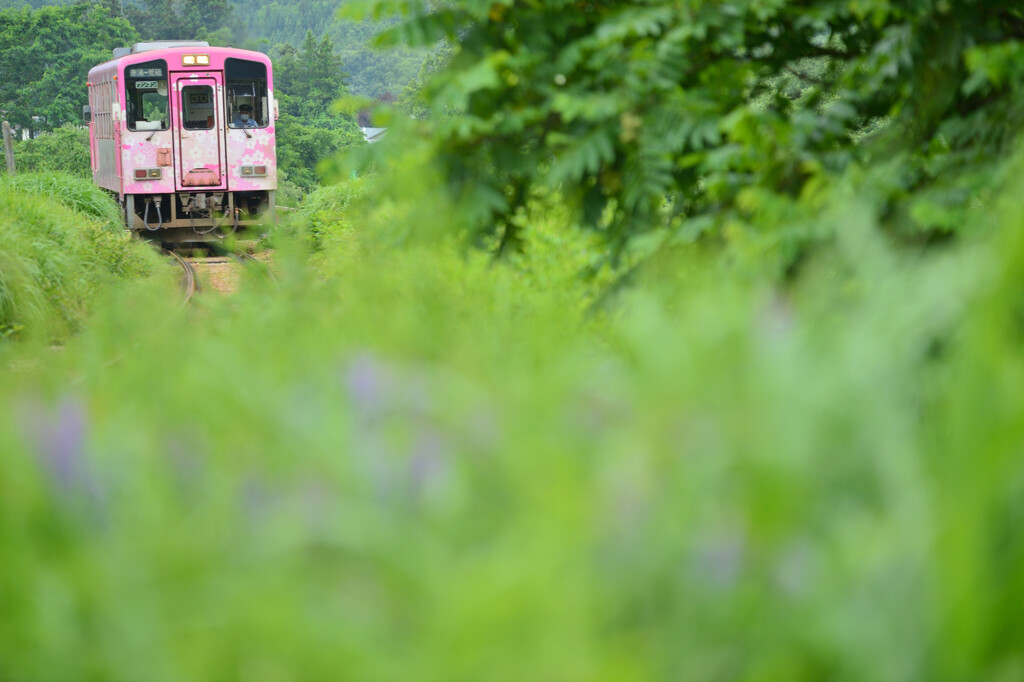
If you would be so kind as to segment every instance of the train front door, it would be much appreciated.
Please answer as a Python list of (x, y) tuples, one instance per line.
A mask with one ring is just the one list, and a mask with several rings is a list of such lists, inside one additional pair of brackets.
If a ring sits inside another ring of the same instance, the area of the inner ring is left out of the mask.
[(222, 75), (218, 72), (182, 73), (171, 73), (174, 102), (173, 139), (177, 170), (176, 189), (180, 191), (226, 190), (226, 167), (224, 141), (225, 129), (223, 98)]

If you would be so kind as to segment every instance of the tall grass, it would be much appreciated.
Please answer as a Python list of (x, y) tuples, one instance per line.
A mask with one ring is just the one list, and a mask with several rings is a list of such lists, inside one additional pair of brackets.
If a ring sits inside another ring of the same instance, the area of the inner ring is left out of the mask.
[(118, 209), (115, 203), (85, 181), (61, 175), (20, 175), (0, 181), (0, 334), (33, 333), (47, 338), (60, 337), (79, 328), (86, 319), (91, 303), (104, 288), (116, 281), (143, 276), (152, 272), (153, 261), (142, 245), (132, 242), (123, 228), (117, 229)]
[(124, 221), (119, 206), (102, 190), (94, 185), (90, 180), (61, 173), (22, 173), (17, 175), (5, 177), (3, 181), (5, 187), (15, 191), (51, 199), (76, 212), (95, 219), (103, 226), (113, 231), (120, 232), (124, 230)]
[(530, 217), (526, 253), (506, 264), (439, 240), (391, 249), (347, 219), (321, 222), (322, 249), (312, 270), (300, 238), (278, 234), (278, 287), (255, 279), (230, 298), (204, 296), (187, 315), (167, 315), (175, 301), (143, 287), (116, 291), (62, 351), (0, 385), (0, 677), (12, 679), (206, 680), (909, 680), (1020, 679), (1024, 671), (1016, 634), (1024, 630), (1024, 542), (1018, 530), (1024, 474), (1018, 459), (1024, 427), (1024, 358), (1018, 317), (1022, 299), (1019, 173), (1010, 167), (999, 205), (990, 207), (973, 241), (941, 253), (896, 253), (886, 242), (870, 195), (842, 184), (824, 202), (821, 230), (834, 232), (795, 282), (784, 283), (696, 246), (667, 251), (598, 314), (591, 283), (570, 277), (564, 260), (588, 262), (586, 238), (564, 228), (556, 211)]

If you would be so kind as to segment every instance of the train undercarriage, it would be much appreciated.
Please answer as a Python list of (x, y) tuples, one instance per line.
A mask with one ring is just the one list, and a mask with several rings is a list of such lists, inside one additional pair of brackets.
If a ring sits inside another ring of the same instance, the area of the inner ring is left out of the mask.
[(220, 239), (229, 234), (251, 232), (256, 226), (264, 226), (276, 222), (275, 190), (239, 192), (223, 191), (199, 192), (183, 192), (146, 195), (140, 194), (126, 194), (122, 205), (128, 229), (144, 237), (157, 237), (164, 243), (208, 242)]

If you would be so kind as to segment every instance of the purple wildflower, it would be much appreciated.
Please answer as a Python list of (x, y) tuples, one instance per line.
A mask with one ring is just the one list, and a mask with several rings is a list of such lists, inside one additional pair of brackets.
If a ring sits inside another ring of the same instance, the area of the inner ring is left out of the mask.
[(726, 532), (710, 537), (698, 544), (691, 558), (691, 567), (696, 577), (706, 585), (721, 589), (733, 588), (739, 580), (742, 571), (746, 549), (746, 543), (743, 535), (733, 532)]
[(423, 431), (410, 452), (409, 469), (411, 486), (414, 495), (429, 489), (440, 479), (446, 469), (444, 455), (445, 446), (442, 437), (434, 431)]
[(345, 373), (344, 382), (355, 403), (371, 409), (377, 406), (382, 400), (385, 389), (385, 377), (381, 365), (374, 357), (363, 353), (352, 360)]
[(54, 410), (39, 406), (32, 410), (29, 418), (31, 440), (39, 458), (61, 490), (67, 492), (83, 487), (84, 477), (88, 474), (85, 459), (86, 413), (81, 403), (64, 398)]

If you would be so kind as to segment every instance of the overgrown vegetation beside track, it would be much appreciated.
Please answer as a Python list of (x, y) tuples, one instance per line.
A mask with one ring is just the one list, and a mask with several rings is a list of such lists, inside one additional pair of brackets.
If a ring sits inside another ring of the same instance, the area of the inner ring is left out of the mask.
[(28, 334), (48, 340), (63, 337), (81, 327), (96, 299), (113, 284), (146, 276), (153, 272), (154, 261), (144, 246), (131, 240), (121, 224), (118, 205), (88, 181), (61, 175), (26, 175), (0, 179), (0, 335)]
[(99, 678), (171, 680), (262, 676), (301, 679), (482, 679), (499, 670), (503, 679), (908, 680), (1010, 679), (1022, 669), (1014, 634), (1024, 627), (1015, 596), (1024, 594), (1024, 543), (1014, 529), (1020, 511), (1018, 446), (1024, 433), (1024, 357), (1020, 337), (1020, 162), (1007, 167), (989, 210), (972, 218), (974, 241), (946, 251), (912, 255), (887, 243), (868, 195), (837, 191), (821, 224), (841, 236), (789, 283), (695, 245), (653, 260), (611, 306), (583, 305), (595, 291), (561, 268), (588, 247), (548, 208), (521, 216), (525, 247), (511, 264), (457, 247), (445, 236), (395, 247), (386, 217), (402, 213), (377, 201), (381, 229), (319, 216), (320, 266), (311, 271), (302, 230), (276, 234), (279, 288), (252, 283), (231, 298), (201, 297), (191, 316), (165, 317), (172, 300), (125, 290), (58, 354), (34, 370), (11, 373), (0, 387), (0, 647), (5, 674), (20, 681), (73, 677), (85, 669)]
[[(49, 133), (44, 133), (35, 138), (24, 140), (15, 140), (13, 148), (17, 171), (21, 173), (58, 173), (91, 179), (88, 129), (67, 124)], [(0, 164), (5, 163), (5, 152), (0, 145)]]

